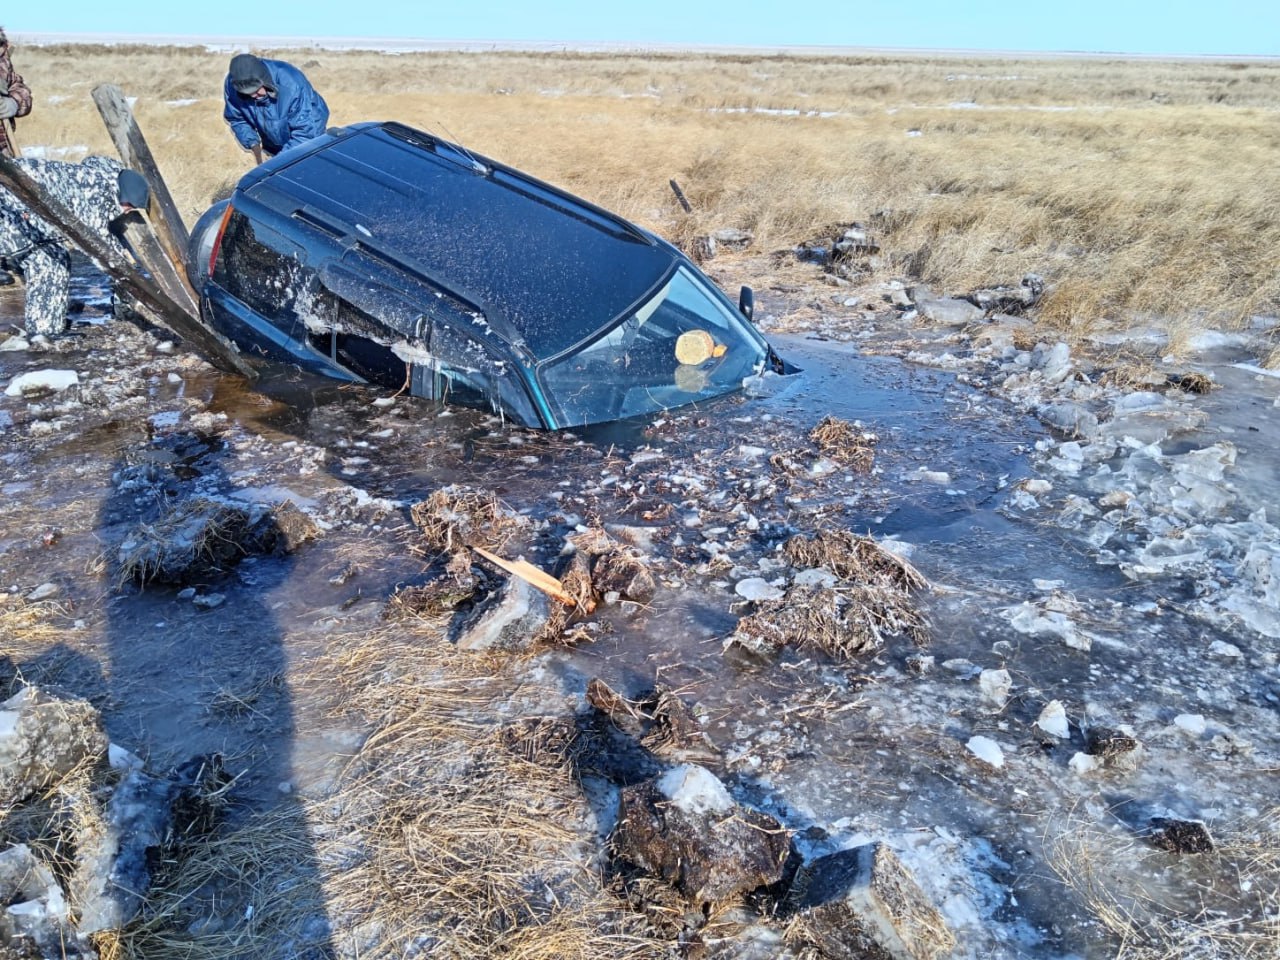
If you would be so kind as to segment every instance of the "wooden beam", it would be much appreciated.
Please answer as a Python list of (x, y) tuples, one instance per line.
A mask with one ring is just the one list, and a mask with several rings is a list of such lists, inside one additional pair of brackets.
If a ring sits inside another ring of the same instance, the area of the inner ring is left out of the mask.
[(189, 234), (156, 164), (144, 137), (120, 88), (111, 84), (101, 84), (92, 91), (94, 101), (125, 165), (142, 175), (150, 187), (149, 215), (160, 243), (185, 284), (188, 273)]
[(211, 363), (220, 369), (254, 379), (256, 374), (235, 345), (211, 328), (206, 326), (121, 256), (104, 240), (87, 227), (60, 202), (10, 159), (0, 156), (0, 187), (6, 188), (32, 211), (62, 231), (68, 239), (97, 261), (122, 289), (151, 311), (176, 334)]
[(174, 264), (169, 260), (148, 220), (136, 209), (119, 218), (128, 245), (163, 292), (195, 320), (199, 321), (199, 307), (185, 278), (180, 277)]

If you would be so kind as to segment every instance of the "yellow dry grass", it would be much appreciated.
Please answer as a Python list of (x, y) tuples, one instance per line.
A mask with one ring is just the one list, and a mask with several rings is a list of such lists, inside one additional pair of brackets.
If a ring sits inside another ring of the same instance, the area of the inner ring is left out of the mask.
[[(1215, 850), (1207, 853), (1180, 856), (1163, 852), (1131, 835), (1081, 820), (1071, 811), (1045, 835), (1050, 867), (1119, 945), (1115, 955), (1123, 960), (1174, 960), (1187, 957), (1273, 958), (1280, 938), (1280, 809), (1271, 809), (1222, 824), (1215, 829)], [(1118, 860), (1139, 860), (1145, 868), (1139, 872), (1114, 869)], [(1119, 874), (1148, 877), (1147, 883), (1118, 880)]]
[[(517, 682), (492, 661), (460, 654), (438, 635), (448, 616), (422, 620), (410, 631), (398, 626), (330, 637), (324, 654), (308, 662), (293, 682), (330, 690), (345, 721), (366, 725), (370, 733), (331, 795), (303, 799), (223, 827), (167, 864), (143, 917), (101, 947), (112, 958), (211, 960), (273, 955), (289, 943), (291, 956), (331, 947), (342, 955), (376, 958), (429, 954), (438, 958), (563, 958), (640, 960), (668, 955), (659, 934), (614, 891), (596, 857), (594, 829), (568, 757), (553, 750), (518, 750), (500, 718)], [(202, 922), (209, 915), (240, 917), (232, 924)]]
[(431, 633), (384, 629), (333, 646), (314, 668), (329, 681), (343, 684), (344, 706), (379, 721), (354, 762), (335, 802), (343, 808), (344, 843), (361, 849), (359, 861), (326, 881), (329, 909), (344, 929), (368, 932), (358, 950), (362, 956), (401, 956), (428, 936), (438, 957), (569, 957), (636, 958), (656, 956), (662, 951), (651, 930), (610, 891), (592, 854), (585, 802), (565, 756), (530, 757), (512, 749), (497, 717), (511, 693), (511, 681), (485, 659), (464, 657)]
[[(1069, 336), (1136, 319), (1195, 327), (1236, 324), (1280, 301), (1280, 223), (1275, 192), (1261, 187), (1257, 176), (1280, 161), (1280, 63), (945, 59), (904, 56), (831, 57), (437, 52), (408, 54), (292, 50), (274, 53), (303, 67), (331, 104), (333, 124), (388, 118), (433, 130), (590, 198), (670, 237), (687, 237), (708, 227), (735, 226), (755, 230), (758, 248), (774, 249), (812, 238), (831, 222), (862, 220), (885, 250), (882, 273), (919, 277), (953, 293), (1038, 272), (1051, 281), (1043, 315)], [(36, 93), (36, 110), (19, 128), (23, 143), (111, 151), (88, 94), (97, 82), (122, 84), (185, 215), (194, 217), (226, 180), (251, 166), (221, 121), (220, 87), (227, 57), (198, 48), (53, 46), (18, 50), (15, 57)], [(681, 214), (667, 185), (672, 177), (681, 184), (695, 211)]]
[(0, 606), (0, 634), (6, 641), (5, 653), (21, 653), (58, 642), (71, 626), (73, 619), (71, 612), (56, 601), (50, 600), (36, 602), (14, 599)]

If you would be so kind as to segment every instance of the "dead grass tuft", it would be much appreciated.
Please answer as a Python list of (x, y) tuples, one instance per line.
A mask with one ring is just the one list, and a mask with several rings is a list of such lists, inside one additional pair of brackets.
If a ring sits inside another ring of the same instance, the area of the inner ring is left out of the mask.
[(548, 766), (569, 774), (575, 760), (583, 750), (576, 724), (571, 717), (528, 717), (503, 726), (499, 732), (499, 742), (506, 748), (528, 762), (540, 766)]
[(459, 605), (475, 596), (477, 588), (475, 583), (461, 584), (449, 578), (440, 578), (419, 586), (401, 588), (394, 593), (388, 601), (384, 616), (388, 619), (403, 620), (408, 619), (433, 621), (439, 618), (447, 618)]
[(811, 537), (796, 535), (783, 545), (783, 554), (795, 567), (826, 569), (845, 582), (834, 587), (792, 586), (780, 600), (765, 601), (740, 621), (728, 644), (759, 656), (771, 657), (787, 645), (816, 649), (836, 659), (847, 659), (880, 649), (889, 635), (907, 636), (920, 647), (929, 643), (929, 623), (911, 600), (911, 593), (927, 586), (927, 581), (908, 561), (883, 549), (872, 539), (841, 530), (824, 530)]
[(528, 520), (504, 505), (493, 492), (458, 485), (451, 485), (433, 492), (428, 498), (413, 505), (410, 511), (411, 519), (422, 535), (428, 550), (437, 553), (452, 553), (470, 545), (477, 545), (494, 552), (499, 551), (528, 527)]
[(1195, 371), (1179, 374), (1171, 375), (1169, 379), (1169, 385), (1184, 392), (1202, 395), (1211, 392), (1215, 385), (1212, 379), (1205, 374)]
[(763, 603), (758, 610), (739, 621), (734, 637), (737, 642), (748, 650), (777, 651), (787, 644), (803, 649), (816, 649), (837, 660), (846, 660), (880, 650), (887, 635), (905, 635), (921, 647), (929, 642), (928, 622), (902, 591), (882, 586), (849, 585), (836, 588), (792, 587), (783, 599)]
[(1034, 328), (1019, 326), (1013, 328), (1012, 335), (1012, 344), (1017, 350), (1024, 351), (1029, 351), (1034, 349), (1038, 341)]
[(480, 588), (480, 582), (473, 569), (469, 550), (462, 549), (453, 554), (441, 572), (425, 584), (398, 589), (389, 600), (383, 614), (386, 619), (402, 620), (411, 619), (425, 622), (427, 626), (439, 629), (458, 606), (474, 597)]
[(784, 555), (794, 566), (806, 568), (825, 568), (843, 580), (862, 585), (909, 593), (928, 587), (928, 581), (908, 560), (881, 547), (872, 537), (858, 535), (846, 530), (821, 530), (812, 536), (797, 535), (789, 539), (783, 546)]
[[(1117, 956), (1130, 960), (1175, 960), (1186, 957), (1227, 957), (1254, 960), (1274, 957), (1280, 934), (1280, 807), (1256, 816), (1242, 818), (1215, 830), (1216, 849), (1200, 844), (1201, 853), (1181, 856), (1162, 850), (1159, 832), (1144, 840), (1128, 829), (1108, 829), (1070, 817), (1046, 837), (1048, 860), (1055, 873), (1119, 944)], [(1116, 871), (1111, 867), (1117, 860), (1140, 860), (1149, 869)]]
[(865, 431), (860, 424), (849, 422), (828, 414), (810, 433), (809, 437), (829, 459), (848, 466), (861, 473), (868, 473), (874, 465), (875, 447), (878, 440), (875, 434)]
[(1140, 390), (1150, 390), (1165, 384), (1166, 378), (1149, 364), (1128, 362), (1121, 362), (1103, 372), (1098, 381), (1100, 385), (1131, 391)]
[(6, 645), (16, 653), (19, 648), (40, 648), (57, 643), (72, 626), (74, 619), (71, 611), (55, 600), (31, 601), (20, 599), (9, 599), (0, 605), (0, 635), (6, 639)]
[(246, 554), (252, 534), (249, 513), (239, 507), (202, 498), (179, 504), (157, 522), (136, 527), (121, 546), (116, 578), (117, 587), (133, 582), (143, 586), (152, 582), (180, 584), (215, 575)]

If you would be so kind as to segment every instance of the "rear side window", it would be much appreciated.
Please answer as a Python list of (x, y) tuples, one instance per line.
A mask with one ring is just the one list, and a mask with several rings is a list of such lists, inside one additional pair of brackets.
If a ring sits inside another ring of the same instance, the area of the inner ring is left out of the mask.
[(256, 223), (239, 211), (234, 211), (227, 225), (213, 277), (215, 283), (265, 317), (278, 324), (291, 323), (294, 318), (299, 296), (306, 288), (311, 271), (301, 266), (298, 247), (275, 231)]

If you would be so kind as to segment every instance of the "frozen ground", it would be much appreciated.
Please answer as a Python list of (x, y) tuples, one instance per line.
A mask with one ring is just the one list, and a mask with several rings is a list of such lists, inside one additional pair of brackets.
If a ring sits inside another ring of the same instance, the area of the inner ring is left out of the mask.
[[(56, 370), (43, 391), (0, 399), (0, 579), (11, 605), (56, 604), (63, 633), (12, 653), (27, 676), (60, 683), (100, 705), (113, 740), (161, 763), (216, 749), (235, 758), (246, 810), (327, 795), (370, 722), (333, 711), (332, 691), (306, 688), (304, 667), (341, 633), (378, 620), (388, 595), (423, 578), (425, 563), (407, 551), (405, 506), (449, 482), (489, 488), (536, 523), (527, 558), (547, 568), (578, 526), (599, 523), (640, 545), (660, 584), (652, 605), (603, 607), (594, 643), (511, 661), (497, 679), (510, 688), (498, 716), (475, 716), (476, 724), (584, 711), (586, 682), (596, 676), (631, 696), (665, 683), (694, 704), (734, 797), (778, 816), (807, 857), (882, 839), (898, 849), (955, 930), (958, 957), (1108, 957), (1118, 950), (1098, 906), (1117, 905), (1156, 939), (1164, 917), (1200, 917), (1174, 933), (1185, 955), (1216, 956), (1208, 928), (1241, 936), (1274, 927), (1276, 874), (1257, 875), (1258, 850), (1274, 850), (1278, 759), (1280, 538), (1274, 523), (1279, 380), (1232, 365), (1258, 355), (1228, 341), (1176, 367), (1149, 353), (1146, 382), (1107, 387), (1108, 369), (1029, 335), (1023, 321), (927, 330), (888, 305), (889, 288), (828, 295), (821, 286), (761, 292), (757, 316), (781, 353), (805, 371), (773, 391), (581, 435), (544, 436), (474, 413), (284, 378), (252, 394), (149, 333), (102, 319), (92, 304), (74, 335), (53, 345), (0, 343), (0, 382)], [(845, 663), (790, 647), (764, 663), (727, 653), (724, 642), (753, 601), (806, 576), (778, 552), (786, 537), (831, 527), (871, 534), (908, 556), (933, 584), (919, 602), (932, 623), (927, 647), (894, 637), (876, 652)], [(250, 501), (294, 500), (327, 529), (324, 538), (289, 557), (252, 560), (194, 592), (224, 600), (204, 610), (174, 589), (116, 590), (111, 558), (127, 531), (168, 503), (199, 495)], [(874, 470), (864, 476), (821, 455), (808, 433), (826, 415), (860, 423), (877, 437)], [(1152, 844), (1152, 817), (1202, 821), (1226, 842), (1214, 854), (1178, 856)], [(784, 945), (747, 931), (719, 947), (723, 956), (792, 956)], [(1169, 389), (1166, 374), (1197, 371), (1218, 386), (1204, 395)], [(608, 791), (591, 793), (597, 830), (609, 829)], [(0, 323), (20, 316), (13, 290), (0, 291)], [(332, 911), (335, 944), (343, 945), (342, 917)]]

